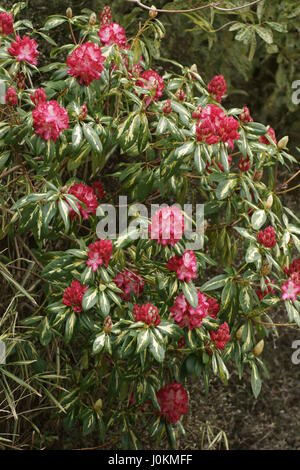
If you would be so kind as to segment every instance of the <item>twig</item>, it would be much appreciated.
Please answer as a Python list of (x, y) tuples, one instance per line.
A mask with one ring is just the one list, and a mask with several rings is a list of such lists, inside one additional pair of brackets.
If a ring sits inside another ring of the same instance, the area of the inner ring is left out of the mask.
[(219, 11), (228, 12), (240, 10), (247, 7), (254, 5), (260, 2), (262, 0), (255, 0), (242, 6), (235, 7), (229, 8), (223, 8), (218, 6), (223, 2), (215, 2), (188, 9), (158, 9), (154, 7), (150, 7), (144, 4), (139, 0), (126, 0), (127, 2), (134, 3), (140, 7), (149, 11), (154, 9), (156, 12), (161, 13), (170, 13), (174, 14), (181, 13), (188, 13), (198, 11), (207, 8), (211, 8), (215, 9)]

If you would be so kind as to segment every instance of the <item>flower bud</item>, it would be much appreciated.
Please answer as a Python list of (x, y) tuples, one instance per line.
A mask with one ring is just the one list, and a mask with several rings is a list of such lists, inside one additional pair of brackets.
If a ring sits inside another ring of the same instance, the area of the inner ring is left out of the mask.
[(95, 13), (93, 12), (90, 16), (89, 23), (92, 27), (93, 26), (95, 25), (97, 21), (97, 17)]
[(262, 265), (261, 273), (263, 276), (267, 276), (271, 271), (271, 266), (268, 262), (264, 262), (263, 267)]
[(112, 326), (113, 326), (112, 321), (110, 316), (107, 316), (105, 320), (104, 321), (104, 328), (103, 328), (105, 333), (108, 334), (111, 332)]
[(70, 7), (68, 7), (66, 11), (66, 16), (70, 19), (71, 19), (73, 15), (72, 8)]
[(95, 402), (93, 408), (94, 406), (94, 410), (97, 412), (95, 413), (99, 413), (101, 411), (103, 402), (102, 401), (101, 397), (100, 399), (99, 399)]
[(267, 199), (264, 203), (264, 206), (266, 210), (267, 210), (271, 208), (273, 204), (273, 198), (272, 194), (270, 194)]
[(239, 342), (242, 338), (244, 327), (244, 325), (243, 325), (237, 330), (236, 334), (236, 338)]
[(156, 7), (153, 5), (152, 5), (150, 10), (149, 11), (149, 17), (152, 19), (156, 18), (156, 17), (158, 14)]
[(280, 139), (277, 145), (278, 149), (280, 150), (285, 149), (288, 143), (289, 139), (289, 137), (288, 136), (284, 136), (284, 137)]
[(260, 356), (264, 348), (264, 341), (263, 339), (259, 341), (256, 345), (253, 350), (253, 354), (257, 357)]

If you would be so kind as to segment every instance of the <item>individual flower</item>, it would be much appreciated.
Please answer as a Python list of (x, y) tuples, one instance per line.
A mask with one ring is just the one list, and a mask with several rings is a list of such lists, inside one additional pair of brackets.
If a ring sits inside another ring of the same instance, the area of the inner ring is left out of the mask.
[(5, 35), (9, 35), (13, 33), (13, 17), (12, 13), (9, 13), (3, 12), (1, 13), (0, 14), (0, 34)]
[(267, 226), (264, 230), (260, 230), (257, 235), (257, 238), (258, 242), (267, 248), (271, 248), (275, 246), (277, 242), (276, 232), (272, 226)]
[(197, 108), (193, 111), (192, 116), (192, 118), (197, 120), (200, 119), (203, 109), (201, 106), (197, 106)]
[(208, 315), (213, 318), (216, 318), (219, 312), (220, 308), (220, 306), (217, 300), (213, 297), (207, 297), (206, 295), (206, 301), (208, 304)]
[(184, 388), (180, 383), (174, 382), (166, 385), (158, 391), (156, 395), (158, 402), (160, 406), (160, 415), (165, 418), (172, 424), (174, 424), (180, 420), (182, 416), (188, 412), (188, 396), (187, 392)]
[(37, 59), (38, 53), (37, 49), (38, 45), (34, 39), (31, 39), (25, 35), (21, 38), (18, 34), (16, 37), (16, 41), (12, 43), (8, 49), (8, 53), (12, 56), (16, 57), (19, 62), (25, 61), (32, 65), (37, 65)]
[(17, 106), (17, 104), (18, 100), (16, 91), (14, 87), (9, 87), (6, 92), (5, 99), (5, 103), (9, 106), (13, 106), (11, 107)]
[(151, 240), (157, 240), (159, 244), (161, 244), (164, 246), (169, 245), (173, 246), (182, 238), (184, 231), (184, 217), (180, 209), (176, 206), (168, 206), (160, 209), (152, 216), (150, 225), (149, 226), (149, 232)]
[(256, 294), (258, 297), (260, 302), (265, 296), (266, 296), (269, 294), (274, 294), (275, 291), (274, 290), (272, 286), (272, 285), (274, 282), (273, 280), (269, 281), (267, 278), (265, 282), (266, 286), (266, 289), (262, 290), (260, 286), (257, 290), (256, 288)]
[(104, 189), (103, 185), (101, 181), (96, 181), (92, 183), (91, 186), (94, 191), (96, 195), (98, 200), (102, 200), (105, 197), (106, 193)]
[(246, 106), (244, 106), (243, 109), (242, 113), (239, 116), (239, 118), (243, 124), (246, 124), (250, 122), (253, 122), (253, 118), (251, 116), (249, 108)]
[(69, 119), (67, 111), (65, 108), (60, 106), (57, 101), (53, 100), (46, 102), (40, 102), (32, 112), (33, 122), (33, 126), (36, 134), (40, 136), (45, 140), (51, 140), (56, 141), (61, 133), (63, 131), (69, 127)]
[(102, 55), (100, 46), (92, 42), (87, 42), (75, 48), (69, 56), (67, 60), (67, 65), (68, 69), (67, 72), (70, 76), (74, 77), (78, 80), (80, 84), (83, 84), (88, 87), (93, 80), (99, 80), (99, 79), (104, 68), (102, 63), (105, 61), (105, 57)]
[[(274, 143), (275, 144), (277, 144), (277, 141), (275, 132), (273, 128), (271, 127), (270, 126), (267, 132), (267, 133), (271, 139)], [(259, 142), (264, 143), (262, 144), (270, 145), (270, 143), (269, 139), (265, 136), (261, 136), (259, 139)]]
[(161, 320), (160, 319), (159, 313), (157, 307), (149, 303), (147, 303), (143, 305), (134, 304), (133, 313), (134, 317), (137, 322), (141, 321), (148, 325), (152, 325), (157, 326), (159, 325)]
[(168, 99), (165, 103), (163, 107), (163, 110), (164, 114), (170, 114), (172, 111), (172, 104), (170, 99)]
[(112, 15), (110, 6), (106, 5), (103, 9), (102, 11), (99, 15), (100, 24), (102, 25), (111, 23), (112, 19)]
[(300, 284), (298, 284), (291, 279), (288, 279), (287, 281), (283, 283), (281, 287), (282, 291), (282, 299), (285, 300), (291, 300), (295, 303), (296, 299), (300, 292)]
[(245, 158), (246, 159), (241, 158), (238, 163), (238, 167), (241, 172), (248, 172), (251, 167), (251, 162), (249, 157)]
[[(74, 195), (79, 201), (77, 204), (81, 216), (84, 220), (88, 220), (90, 213), (95, 215), (98, 206), (98, 202), (97, 197), (92, 187), (88, 186), (83, 183), (76, 183), (69, 188), (68, 193)], [(70, 207), (70, 216), (72, 220), (76, 216), (76, 212)]]
[(107, 24), (105, 24), (101, 26), (99, 31), (98, 34), (103, 45), (107, 46), (108, 45), (115, 44), (119, 46), (121, 48), (125, 48), (127, 44), (127, 40), (126, 35), (124, 28), (117, 23), (113, 23)]
[(217, 349), (222, 350), (224, 349), (228, 341), (230, 341), (231, 336), (230, 333), (229, 327), (227, 323), (228, 322), (225, 322), (219, 326), (218, 330), (214, 331), (210, 331), (210, 336)]
[(178, 279), (182, 281), (188, 282), (192, 279), (195, 279), (197, 276), (197, 263), (195, 253), (191, 250), (186, 250), (181, 257), (176, 255), (169, 259), (166, 266), (168, 270), (176, 272)]
[(70, 286), (65, 289), (63, 296), (63, 301), (64, 305), (71, 307), (75, 313), (79, 313), (82, 312), (82, 300), (85, 293), (87, 289), (87, 286), (83, 285), (77, 280), (75, 280), (77, 279), (73, 280)]
[(207, 301), (206, 296), (198, 291), (197, 293), (198, 297), (198, 306), (195, 308), (190, 305), (185, 298), (184, 294), (182, 293), (176, 297), (174, 305), (170, 308), (171, 316), (179, 326), (183, 328), (186, 327), (190, 330), (201, 327), (203, 318), (208, 316), (209, 303)]
[(88, 246), (88, 259), (86, 263), (87, 266), (91, 267), (94, 272), (96, 272), (99, 266), (105, 265), (107, 267), (113, 251), (113, 246), (111, 240), (98, 240)]
[(226, 93), (227, 88), (226, 83), (226, 82), (223, 75), (215, 75), (209, 83), (207, 89), (208, 87), (208, 91), (214, 99), (220, 103), (222, 99), (222, 98)]
[(212, 104), (208, 105), (201, 111), (198, 123), (196, 125), (196, 136), (198, 141), (205, 142), (210, 145), (220, 142), (228, 143), (228, 144), (232, 149), (235, 140), (239, 138), (238, 130), (239, 124), (237, 120), (231, 116), (227, 117), (223, 110), (219, 106)]
[(151, 94), (151, 97), (147, 96), (146, 99), (146, 106), (150, 103), (152, 98), (154, 101), (158, 101), (161, 96), (162, 96), (165, 85), (162, 77), (156, 72), (150, 69), (141, 73), (139, 78), (136, 83), (136, 85), (146, 90), (150, 90)]
[(139, 298), (144, 289), (144, 281), (142, 277), (135, 273), (126, 269), (122, 270), (124, 271), (118, 273), (114, 279), (115, 284), (123, 291), (123, 294), (120, 294), (120, 297), (125, 301), (129, 301), (132, 292)]
[(47, 101), (47, 97), (44, 89), (42, 88), (37, 88), (30, 96), (31, 100), (36, 107), (40, 102), (45, 102)]

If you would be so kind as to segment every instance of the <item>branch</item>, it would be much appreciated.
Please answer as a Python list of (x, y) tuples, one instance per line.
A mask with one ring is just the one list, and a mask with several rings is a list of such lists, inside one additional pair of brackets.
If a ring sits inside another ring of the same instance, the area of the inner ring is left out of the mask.
[(189, 9), (156, 9), (156, 8), (152, 6), (150, 7), (144, 4), (139, 0), (126, 0), (127, 2), (134, 3), (140, 7), (149, 11), (152, 10), (159, 13), (188, 13), (198, 11), (202, 9), (209, 8), (209, 7), (219, 11), (226, 12), (236, 11), (254, 5), (258, 3), (263, 0), (255, 0), (242, 6), (240, 6), (229, 8), (224, 8), (217, 6), (223, 3), (220, 1), (211, 3), (197, 7), (196, 7)]

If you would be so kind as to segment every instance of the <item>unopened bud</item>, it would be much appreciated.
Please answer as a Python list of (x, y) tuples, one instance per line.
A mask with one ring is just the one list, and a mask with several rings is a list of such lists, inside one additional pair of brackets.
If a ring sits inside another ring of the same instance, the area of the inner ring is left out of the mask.
[(103, 329), (106, 334), (109, 334), (111, 331), (113, 325), (112, 322), (110, 315), (109, 317), (108, 315), (104, 321), (104, 327)]
[(185, 93), (182, 89), (178, 89), (176, 92), (176, 97), (179, 99), (177, 100), (184, 101), (185, 97)]
[(156, 18), (156, 17), (158, 14), (156, 7), (153, 5), (152, 5), (150, 10), (149, 11), (149, 17), (152, 19)]
[(190, 67), (191, 72), (198, 73), (198, 69), (196, 64), (192, 64), (191, 69)]
[(93, 26), (95, 25), (97, 21), (97, 17), (95, 13), (93, 12), (90, 16), (89, 23), (92, 27)]
[(273, 204), (273, 198), (272, 194), (270, 194), (267, 199), (264, 203), (264, 206), (266, 210), (267, 210), (271, 208)]
[(94, 410), (97, 412), (95, 413), (99, 413), (101, 411), (103, 402), (102, 403), (102, 399), (101, 398), (97, 400), (94, 404)]
[(263, 174), (263, 170), (256, 170), (255, 172), (254, 170), (253, 179), (255, 181), (260, 181), (262, 178)]
[(288, 143), (289, 139), (289, 137), (288, 136), (284, 136), (284, 137), (280, 139), (277, 145), (278, 149), (280, 150), (285, 149)]
[(264, 341), (263, 339), (259, 341), (256, 345), (253, 350), (253, 354), (257, 357), (260, 356), (264, 348)]
[(239, 342), (242, 338), (244, 327), (244, 325), (243, 325), (237, 330), (236, 334), (236, 338)]
[(271, 266), (268, 262), (264, 262), (263, 267), (262, 265), (261, 273), (263, 276), (267, 276), (271, 271)]
[(73, 15), (72, 8), (70, 7), (68, 7), (66, 11), (66, 16), (70, 19), (71, 19)]

